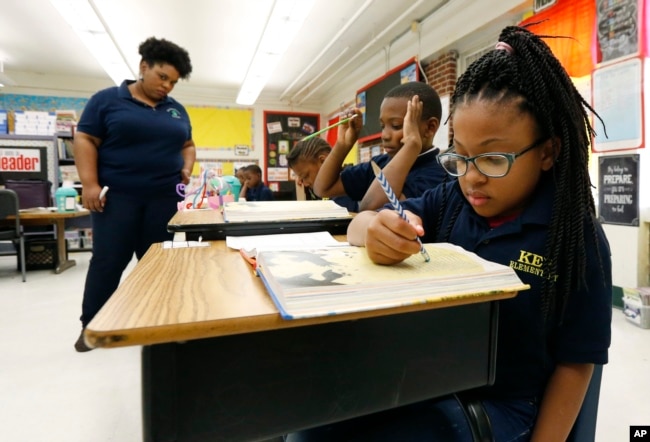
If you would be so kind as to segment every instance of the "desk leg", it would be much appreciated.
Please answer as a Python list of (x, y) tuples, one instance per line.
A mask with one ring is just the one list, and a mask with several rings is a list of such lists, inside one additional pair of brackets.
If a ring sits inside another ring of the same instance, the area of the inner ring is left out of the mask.
[(71, 267), (76, 265), (76, 261), (68, 259), (66, 251), (65, 232), (65, 219), (57, 219), (56, 224), (58, 259), (58, 264), (55, 269), (55, 273), (58, 274)]

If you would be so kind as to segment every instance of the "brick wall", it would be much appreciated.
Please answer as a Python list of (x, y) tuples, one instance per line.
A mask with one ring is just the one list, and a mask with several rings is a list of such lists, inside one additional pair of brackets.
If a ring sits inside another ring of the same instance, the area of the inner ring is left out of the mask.
[(457, 77), (457, 69), (458, 53), (455, 51), (451, 51), (432, 61), (424, 67), (425, 73), (429, 83), (438, 93), (441, 96), (451, 95), (454, 89)]

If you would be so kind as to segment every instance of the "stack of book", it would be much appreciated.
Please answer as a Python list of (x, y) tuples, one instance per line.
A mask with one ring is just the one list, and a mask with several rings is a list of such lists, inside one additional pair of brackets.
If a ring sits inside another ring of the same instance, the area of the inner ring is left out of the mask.
[(228, 202), (223, 205), (223, 217), (225, 222), (271, 222), (295, 220), (332, 219), (351, 219), (351, 216), (347, 209), (330, 200), (303, 200), (299, 201), (271, 201), (249, 202)]

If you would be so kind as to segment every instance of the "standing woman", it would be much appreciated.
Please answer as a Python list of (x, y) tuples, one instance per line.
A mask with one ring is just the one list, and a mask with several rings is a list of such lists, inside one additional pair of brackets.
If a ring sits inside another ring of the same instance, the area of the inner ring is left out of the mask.
[[(123, 272), (135, 253), (140, 260), (151, 244), (171, 239), (171, 234), (167, 232), (167, 223), (176, 211), (178, 197), (175, 190), (179, 182), (188, 183), (195, 159), (195, 150), (189, 117), (183, 106), (168, 95), (179, 80), (188, 78), (192, 70), (189, 54), (186, 50), (167, 40), (151, 37), (139, 45), (139, 77), (137, 81), (126, 80), (119, 86), (101, 90), (91, 97), (82, 113), (74, 139), (74, 157), (83, 188), (82, 199), (84, 207), (91, 211), (93, 234), (93, 253), (86, 279), (81, 314), (82, 332), (74, 347), (79, 352), (92, 350), (84, 341), (83, 330), (117, 288)], [(110, 191), (100, 200), (102, 186), (108, 186)]]

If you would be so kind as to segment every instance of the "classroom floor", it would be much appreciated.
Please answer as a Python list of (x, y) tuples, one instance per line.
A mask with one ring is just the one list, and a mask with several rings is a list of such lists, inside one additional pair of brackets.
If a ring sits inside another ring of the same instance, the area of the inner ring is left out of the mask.
[[(0, 256), (0, 425), (0, 440), (6, 442), (131, 442), (142, 441), (140, 361), (140, 347), (97, 350), (82, 354), (74, 352), (73, 345), (80, 331), (79, 320), (81, 295), (91, 253), (83, 252), (70, 255), (78, 262), (76, 266), (58, 275), (46, 270), (28, 271), (26, 283), (22, 283), (16, 268), (16, 256)], [(643, 330), (627, 322), (619, 310), (614, 310), (610, 362), (604, 369), (596, 442), (629, 441), (629, 425), (650, 425), (650, 330)]]

